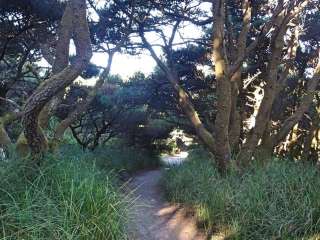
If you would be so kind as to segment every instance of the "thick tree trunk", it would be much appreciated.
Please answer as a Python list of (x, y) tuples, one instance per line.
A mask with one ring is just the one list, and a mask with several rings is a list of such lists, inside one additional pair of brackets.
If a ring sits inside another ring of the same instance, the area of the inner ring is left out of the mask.
[[(56, 44), (55, 53), (55, 58), (51, 57), (51, 54), (47, 50), (42, 48), (41, 50), (52, 65), (52, 74), (54, 75), (58, 73), (68, 66), (69, 60), (69, 49), (70, 41), (72, 37), (72, 12), (71, 6), (67, 5), (65, 9), (63, 17), (62, 17), (58, 31), (58, 39)], [(39, 115), (39, 125), (42, 129), (46, 129), (48, 126), (50, 118), (52, 114), (55, 110), (64, 94), (64, 90), (56, 96), (49, 102), (45, 106)]]
[(225, 171), (231, 160), (231, 150), (229, 140), (229, 128), (231, 108), (231, 82), (227, 75), (227, 64), (225, 58), (226, 58), (224, 48), (224, 34), (225, 12), (225, 4), (224, 0), (219, 0), (221, 1), (216, 1), (214, 8), (214, 23), (213, 46), (213, 53), (214, 69), (216, 81), (217, 109), (217, 113), (215, 121), (215, 134), (216, 140), (215, 151), (215, 155), (217, 162), (221, 164), (221, 168)]
[(234, 88), (236, 86), (232, 86), (232, 104), (230, 117), (229, 136), (229, 140), (231, 149), (233, 153), (237, 153), (239, 149), (240, 143), (240, 139), (242, 128), (242, 118), (240, 112), (238, 108), (238, 98), (234, 96), (238, 96), (238, 92), (239, 91)]
[(44, 107), (51, 99), (68, 86), (77, 78), (86, 67), (92, 55), (89, 31), (86, 16), (86, 0), (71, 0), (70, 4), (72, 12), (72, 14), (64, 15), (67, 19), (72, 19), (72, 26), (73, 36), (77, 54), (74, 64), (68, 66), (58, 73), (54, 75), (40, 86), (29, 98), (25, 106), (25, 114), (23, 120), (25, 135), (32, 154), (35, 155), (42, 154), (46, 149), (46, 139), (40, 127), (39, 128), (38, 118), (40, 113)]
[[(239, 107), (239, 98), (238, 100), (240, 90), (243, 84), (242, 79), (242, 66), (240, 66), (238, 70), (235, 72), (231, 78), (232, 85), (231, 90), (231, 95), (232, 99), (231, 103), (232, 105), (231, 110), (229, 132), (229, 139), (231, 148), (234, 153), (238, 152), (240, 143), (240, 137), (242, 129), (242, 120), (241, 113)], [(239, 35), (237, 43), (237, 53), (235, 59), (232, 60), (235, 61), (238, 59), (244, 59), (246, 52), (248, 33), (250, 29), (251, 18), (252, 12), (251, 6), (249, 0), (242, 0), (242, 10), (243, 14), (242, 29)]]

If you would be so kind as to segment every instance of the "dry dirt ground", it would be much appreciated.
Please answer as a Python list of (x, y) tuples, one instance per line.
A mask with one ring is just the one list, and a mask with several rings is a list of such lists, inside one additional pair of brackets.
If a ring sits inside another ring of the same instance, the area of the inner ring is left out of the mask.
[(207, 238), (196, 228), (196, 222), (193, 216), (184, 209), (176, 205), (170, 204), (164, 200), (161, 189), (159, 185), (159, 181), (163, 170), (155, 170), (151, 171), (142, 172), (134, 177), (129, 184), (130, 188), (135, 190), (133, 194), (135, 196), (136, 200), (132, 210), (131, 218), (129, 226), (129, 239), (132, 240), (204, 240)]

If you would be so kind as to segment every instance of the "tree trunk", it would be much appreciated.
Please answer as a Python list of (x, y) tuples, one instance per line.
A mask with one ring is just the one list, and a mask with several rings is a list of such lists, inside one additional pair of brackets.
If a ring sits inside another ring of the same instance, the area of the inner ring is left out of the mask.
[[(72, 10), (70, 5), (67, 5), (63, 14), (58, 31), (58, 39), (56, 44), (55, 57), (51, 57), (49, 52), (45, 49), (41, 48), (41, 51), (45, 54), (47, 59), (52, 63), (52, 74), (54, 75), (58, 73), (68, 66), (69, 60), (69, 50), (70, 40), (72, 37)], [(49, 102), (45, 106), (39, 115), (39, 124), (42, 129), (46, 129), (48, 126), (50, 118), (52, 114), (55, 110), (64, 94), (64, 90), (56, 96)]]
[(25, 107), (25, 114), (23, 120), (24, 128), (25, 128), (24, 132), (33, 156), (40, 155), (47, 150), (46, 139), (39, 125), (38, 117), (45, 105), (54, 97), (73, 82), (81, 73), (86, 67), (92, 55), (89, 31), (86, 16), (86, 0), (72, 0), (69, 2), (72, 12), (64, 15), (64, 16), (68, 21), (72, 21), (72, 28), (74, 41), (77, 53), (74, 64), (68, 66), (58, 73), (55, 74), (42, 84), (30, 97), (27, 101)]
[(3, 146), (7, 146), (11, 144), (12, 143), (10, 138), (9, 137), (5, 128), (6, 116), (0, 118), (0, 145)]
[(242, 120), (240, 112), (237, 106), (237, 98), (235, 98), (233, 97), (235, 93), (233, 88), (232, 86), (232, 104), (230, 118), (229, 135), (229, 139), (231, 150), (233, 153), (237, 153), (239, 149), (240, 143), (240, 138), (242, 127)]
[(248, 137), (247, 140), (242, 149), (239, 156), (239, 160), (243, 166), (247, 166), (250, 162), (254, 154), (254, 152), (259, 142), (263, 136), (268, 124), (270, 120), (270, 116), (273, 104), (277, 93), (278, 85), (278, 68), (282, 60), (282, 52), (284, 45), (284, 36), (287, 30), (287, 26), (284, 22), (284, 16), (280, 15), (279, 20), (283, 25), (275, 35), (274, 40), (272, 44), (271, 49), (272, 54), (269, 60), (267, 69), (265, 75), (265, 79), (266, 85), (264, 89), (264, 96), (261, 103), (256, 119), (256, 123), (254, 127)]
[(213, 55), (214, 67), (216, 82), (217, 108), (217, 113), (215, 121), (215, 138), (216, 136), (215, 155), (217, 161), (221, 166), (222, 171), (225, 171), (231, 160), (231, 150), (229, 140), (229, 127), (231, 108), (231, 82), (225, 73), (227, 73), (224, 46), (224, 34), (225, 12), (225, 4), (224, 0), (219, 0), (221, 1), (216, 1), (214, 8), (214, 23), (213, 46)]
[(312, 125), (308, 132), (307, 136), (305, 136), (303, 144), (303, 151), (301, 159), (306, 162), (308, 162), (310, 159), (310, 153), (312, 145), (313, 140), (317, 131), (317, 126), (313, 125)]
[(106, 78), (109, 74), (110, 71), (113, 58), (113, 54), (112, 52), (109, 56), (108, 63), (107, 67), (104, 70), (100, 76), (92, 90), (89, 94), (84, 103), (79, 104), (74, 111), (71, 112), (66, 119), (62, 120), (58, 125), (55, 130), (54, 138), (54, 142), (58, 143), (63, 137), (65, 132), (69, 126), (81, 116), (88, 108), (92, 102), (95, 98), (99, 90), (103, 85)]
[[(234, 153), (238, 152), (240, 144), (240, 137), (242, 129), (242, 120), (241, 113), (239, 109), (239, 101), (238, 97), (239, 97), (240, 90), (243, 84), (242, 79), (242, 66), (240, 66), (238, 70), (235, 72), (231, 78), (232, 85), (231, 88), (231, 95), (232, 99), (231, 103), (232, 105), (231, 110), (229, 132), (229, 139), (231, 148)], [(242, 3), (242, 14), (243, 12), (242, 28), (237, 41), (237, 53), (233, 61), (234, 63), (238, 59), (244, 59), (246, 52), (248, 33), (250, 29), (252, 13), (251, 14), (252, 9), (249, 0), (243, 0)]]
[(308, 87), (306, 93), (306, 94), (302, 99), (300, 105), (293, 115), (286, 119), (282, 125), (282, 126), (278, 133), (274, 136), (274, 140), (273, 145), (275, 146), (279, 144), (289, 133), (294, 126), (295, 125), (300, 121), (303, 116), (305, 112), (307, 112), (314, 98), (314, 96), (317, 92), (317, 89), (319, 85), (320, 79), (320, 57), (319, 55), (318, 63), (315, 70), (313, 77), (309, 81)]

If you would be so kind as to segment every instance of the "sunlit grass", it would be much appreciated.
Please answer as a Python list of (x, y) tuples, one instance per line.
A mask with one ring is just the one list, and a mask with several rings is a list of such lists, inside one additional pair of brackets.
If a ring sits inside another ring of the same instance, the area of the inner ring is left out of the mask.
[(211, 161), (205, 158), (207, 154), (191, 154), (191, 158), (199, 158), (187, 162), (181, 166), (175, 167), (168, 171), (163, 180), (168, 198), (172, 201), (182, 203), (193, 207), (200, 223), (213, 233), (229, 232), (227, 239), (314, 239), (320, 232), (320, 174), (314, 166), (299, 164), (282, 160), (274, 160), (264, 167), (258, 167), (250, 169), (242, 176), (232, 173), (223, 178), (217, 173)]

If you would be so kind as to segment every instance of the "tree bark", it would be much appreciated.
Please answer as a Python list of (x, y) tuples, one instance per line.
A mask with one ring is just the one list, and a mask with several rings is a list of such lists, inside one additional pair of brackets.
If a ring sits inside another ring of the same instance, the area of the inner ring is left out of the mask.
[(109, 74), (110, 71), (113, 58), (113, 53), (109, 54), (108, 64), (107, 66), (100, 76), (92, 90), (90, 92), (84, 103), (77, 105), (76, 109), (69, 114), (67, 118), (61, 121), (56, 128), (54, 136), (54, 142), (58, 142), (62, 139), (64, 134), (68, 127), (82, 115), (88, 108), (92, 102), (95, 98), (99, 90), (103, 85), (106, 78)]
[(270, 120), (270, 116), (274, 100), (276, 96), (278, 85), (278, 68), (282, 60), (282, 53), (284, 45), (284, 36), (288, 27), (285, 23), (286, 18), (283, 11), (279, 16), (278, 23), (280, 27), (278, 31), (276, 32), (272, 43), (271, 50), (272, 55), (270, 57), (265, 75), (265, 80), (266, 84), (264, 90), (264, 96), (260, 105), (258, 113), (256, 117), (256, 123), (254, 127), (247, 138), (246, 142), (241, 150), (239, 157), (239, 161), (243, 166), (247, 166), (250, 162), (253, 156), (255, 150), (259, 142), (263, 136), (266, 129), (267, 125)]
[(72, 21), (72, 27), (73, 37), (77, 53), (74, 64), (68, 66), (63, 69), (59, 73), (55, 74), (42, 84), (30, 97), (27, 101), (24, 110), (25, 114), (23, 119), (24, 131), (28, 144), (31, 150), (32, 156), (40, 155), (47, 150), (46, 139), (40, 127), (38, 118), (40, 113), (44, 107), (51, 99), (68, 86), (77, 78), (86, 67), (92, 55), (90, 37), (86, 16), (86, 0), (72, 0), (69, 2), (72, 12), (72, 13), (65, 14), (64, 17)]
[(213, 45), (213, 53), (214, 69), (216, 81), (217, 109), (217, 113), (215, 121), (215, 135), (216, 139), (215, 146), (215, 156), (222, 170), (225, 171), (231, 160), (231, 150), (229, 140), (229, 128), (231, 108), (231, 82), (227, 75), (227, 66), (224, 45), (224, 35), (225, 13), (225, 4), (224, 0), (219, 0), (221, 1), (216, 1), (214, 8), (214, 22)]
[(3, 146), (7, 146), (11, 144), (12, 143), (10, 137), (9, 137), (5, 128), (6, 120), (6, 116), (0, 118), (0, 145)]
[(303, 143), (303, 152), (301, 158), (303, 161), (308, 162), (309, 162), (310, 158), (310, 152), (312, 148), (312, 143), (315, 136), (315, 132), (316, 134), (317, 132), (318, 127), (316, 125), (312, 124), (312, 125), (308, 132), (307, 136), (305, 136)]
[(110, 72), (113, 59), (114, 55), (121, 47), (124, 43), (127, 37), (130, 35), (133, 18), (131, 13), (130, 18), (129, 23), (127, 27), (126, 34), (122, 38), (116, 45), (112, 50), (108, 50), (109, 55), (107, 67), (104, 70), (100, 75), (100, 76), (92, 90), (87, 97), (84, 102), (78, 105), (77, 106), (75, 110), (70, 113), (66, 119), (62, 120), (58, 126), (56, 127), (54, 137), (54, 142), (58, 143), (63, 137), (64, 134), (68, 127), (82, 115), (89, 107), (92, 102), (95, 98), (99, 90), (103, 85), (106, 79)]
[[(56, 48), (54, 56), (54, 59), (51, 55), (43, 46), (41, 50), (46, 57), (47, 61), (52, 64), (52, 74), (54, 75), (58, 73), (68, 66), (69, 58), (69, 48), (70, 42), (72, 35), (72, 16), (72, 10), (70, 5), (68, 4), (65, 9), (63, 17), (62, 17), (58, 31), (58, 39), (56, 44)], [(39, 124), (42, 129), (46, 129), (49, 123), (50, 117), (58, 105), (61, 100), (63, 96), (64, 90), (62, 90), (62, 93), (60, 93), (56, 96), (49, 102), (44, 107), (39, 115)]]
[(314, 98), (314, 96), (317, 92), (317, 88), (319, 87), (320, 77), (320, 57), (319, 55), (318, 63), (313, 76), (309, 81), (308, 87), (306, 93), (306, 94), (302, 99), (300, 105), (293, 115), (286, 119), (282, 125), (281, 129), (279, 131), (274, 137), (273, 146), (275, 146), (279, 144), (289, 133), (294, 126), (295, 125), (300, 121), (305, 112), (307, 112)]
[[(243, 107), (239, 105), (239, 99), (238, 99), (241, 86), (243, 85), (242, 80), (242, 66), (240, 66), (238, 70), (235, 72), (231, 78), (232, 85), (231, 88), (231, 99), (232, 97), (231, 103), (232, 105), (231, 110), (229, 132), (229, 136), (230, 146), (233, 152), (237, 152), (239, 149), (241, 130), (242, 132), (242, 119), (239, 107)], [(249, 0), (242, 0), (242, 6), (243, 18), (242, 29), (239, 35), (237, 43), (237, 51), (236, 58), (232, 61), (236, 61), (236, 59), (245, 59), (246, 48), (248, 35), (250, 28), (252, 10)]]
[[(179, 106), (182, 110), (194, 128), (198, 137), (203, 143), (208, 150), (214, 155), (215, 153), (215, 140), (212, 134), (206, 128), (202, 122), (197, 112), (194, 107), (191, 99), (187, 92), (180, 86), (179, 82), (179, 78), (177, 74), (174, 69), (170, 68), (164, 63), (161, 60), (157, 55), (152, 47), (145, 37), (143, 30), (143, 26), (140, 26), (139, 34), (141, 38), (143, 43), (150, 53), (153, 58), (161, 69), (166, 75), (178, 96), (178, 102)], [(217, 159), (216, 158), (216, 162), (218, 166), (220, 173), (224, 173), (226, 169), (225, 168), (225, 164)]]

